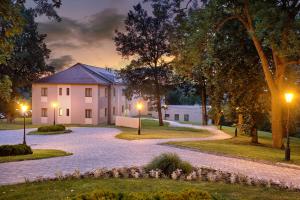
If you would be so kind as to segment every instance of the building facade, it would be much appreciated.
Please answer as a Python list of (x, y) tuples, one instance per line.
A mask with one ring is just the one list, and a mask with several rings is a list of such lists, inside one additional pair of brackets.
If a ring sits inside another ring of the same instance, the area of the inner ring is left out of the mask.
[[(166, 105), (168, 106), (163, 106), (167, 109), (162, 109), (164, 119), (167, 120), (183, 122), (189, 122), (198, 123), (202, 124), (203, 121), (202, 116), (202, 107), (199, 105)], [(156, 118), (158, 117), (158, 113), (156, 111), (152, 111), (151, 114), (152, 116)], [(208, 105), (208, 109), (210, 108)]]
[[(39, 80), (32, 85), (32, 120), (33, 124), (50, 124), (54, 122), (54, 120), (59, 124), (91, 124), (95, 125), (100, 124), (111, 124), (115, 122), (115, 116), (135, 116), (138, 112), (135, 107), (136, 103), (139, 101), (146, 105), (146, 103), (141, 99), (135, 99), (129, 100), (126, 98), (124, 90), (126, 87), (119, 78), (118, 80), (115, 72), (109, 69), (91, 66), (79, 63), (65, 70)], [(147, 113), (147, 106), (143, 106), (142, 114)]]

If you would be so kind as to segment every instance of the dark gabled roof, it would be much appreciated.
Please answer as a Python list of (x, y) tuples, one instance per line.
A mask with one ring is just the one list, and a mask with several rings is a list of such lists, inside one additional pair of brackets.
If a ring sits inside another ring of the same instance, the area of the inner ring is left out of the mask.
[(110, 70), (103, 68), (91, 66), (79, 63), (78, 63), (73, 66), (63, 71), (59, 72), (47, 77), (41, 79), (35, 82), (36, 83), (44, 83), (65, 84), (101, 84), (105, 85), (114, 84), (119, 84), (122, 82), (116, 78), (117, 76), (116, 72), (112, 70)]

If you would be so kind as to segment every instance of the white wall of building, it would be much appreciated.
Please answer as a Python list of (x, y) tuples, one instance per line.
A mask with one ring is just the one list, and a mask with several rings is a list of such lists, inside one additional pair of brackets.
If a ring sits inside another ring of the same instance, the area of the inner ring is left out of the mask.
[[(199, 105), (168, 105), (168, 107), (166, 110), (162, 109), (163, 117), (163, 119), (168, 120), (174, 121), (178, 121), (185, 122), (183, 121), (189, 122), (202, 123), (203, 119), (202, 118), (202, 107)], [(158, 114), (156, 111), (152, 111), (151, 114), (153, 117), (158, 118)]]

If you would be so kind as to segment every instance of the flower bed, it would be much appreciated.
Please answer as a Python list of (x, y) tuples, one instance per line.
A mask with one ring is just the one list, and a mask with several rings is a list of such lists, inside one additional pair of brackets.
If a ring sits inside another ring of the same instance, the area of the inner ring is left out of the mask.
[(52, 180), (66, 180), (71, 179), (94, 178), (136, 178), (134, 179), (141, 178), (168, 179), (178, 180), (193, 181), (223, 182), (229, 184), (240, 184), (252, 186), (270, 187), (280, 189), (287, 189), (293, 191), (300, 191), (300, 187), (294, 185), (276, 181), (250, 177), (239, 174), (226, 172), (205, 167), (193, 168), (192, 172), (188, 174), (183, 173), (181, 169), (178, 169), (172, 172), (170, 176), (163, 174), (161, 170), (151, 170), (148, 172), (142, 167), (124, 167), (122, 168), (115, 168), (111, 169), (103, 168), (96, 169), (88, 172), (82, 173), (81, 174), (79, 170), (75, 170), (72, 174), (64, 174), (59, 171), (56, 173), (54, 178), (37, 177), (33, 182), (40, 182)]

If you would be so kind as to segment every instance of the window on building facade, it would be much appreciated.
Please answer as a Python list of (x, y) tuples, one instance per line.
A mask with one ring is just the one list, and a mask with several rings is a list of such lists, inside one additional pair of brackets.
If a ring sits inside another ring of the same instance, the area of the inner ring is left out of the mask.
[(47, 88), (41, 88), (41, 96), (47, 96), (48, 95), (48, 91)]
[(122, 105), (122, 113), (124, 113), (124, 105)]
[(41, 111), (41, 117), (47, 117), (48, 116), (47, 112), (47, 108), (42, 108)]
[(86, 109), (85, 112), (85, 118), (92, 118), (92, 110), (90, 109)]
[(184, 116), (184, 121), (189, 121), (189, 116), (190, 115), (186, 114)]
[(174, 116), (174, 120), (177, 121), (179, 121), (179, 114), (175, 114)]
[(61, 116), (63, 115), (63, 111), (62, 108), (59, 108), (59, 114), (58, 112), (59, 116)]
[(169, 114), (165, 114), (165, 118), (167, 118), (171, 116)]
[(69, 116), (70, 114), (70, 110), (68, 109), (66, 109), (66, 116)]
[(105, 97), (109, 96), (108, 95), (108, 88), (105, 88)]
[(105, 118), (107, 115), (107, 108), (105, 108)]
[(85, 88), (85, 97), (92, 97), (92, 88)]
[(116, 88), (113, 88), (113, 95), (115, 98), (116, 94)]
[(131, 104), (128, 105), (128, 110), (131, 111)]
[(125, 89), (122, 89), (122, 96), (125, 96), (126, 92), (125, 94)]
[(59, 88), (59, 95), (62, 96), (62, 88)]
[(115, 107), (113, 107), (113, 115), (115, 115)]
[(66, 88), (66, 95), (69, 96), (70, 94), (70, 88)]

